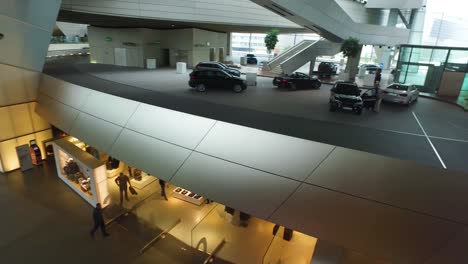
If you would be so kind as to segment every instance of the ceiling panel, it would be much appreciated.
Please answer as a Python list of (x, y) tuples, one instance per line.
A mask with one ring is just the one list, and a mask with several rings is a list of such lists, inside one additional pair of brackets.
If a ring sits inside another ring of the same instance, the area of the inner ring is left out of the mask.
[(190, 153), (190, 151), (186, 149), (131, 131), (126, 129), (124, 129), (110, 151), (110, 155), (124, 161), (134, 167), (136, 167), (142, 170), (165, 180), (169, 180), (187, 157)]
[(221, 203), (262, 218), (267, 218), (293, 191), (299, 184), (298, 182), (228, 162), (198, 153), (194, 152), (181, 168), (171, 182), (175, 184), (204, 195), (212, 199)]
[(218, 122), (198, 147), (197, 151), (208, 154), (265, 171), (303, 181), (329, 153), (333, 150), (334, 146), (263, 131), (246, 127), (222, 122)]
[(273, 222), (278, 223), (349, 249), (364, 252), (374, 257), (392, 260), (396, 263), (419, 263), (428, 256), (428, 252), (436, 250), (464, 226), (424, 215), (335, 192), (306, 184), (303, 184), (276, 212), (271, 218)]
[(70, 133), (71, 135), (104, 152), (109, 154), (110, 148), (122, 129), (122, 127), (116, 125), (105, 121), (84, 113), (80, 113), (73, 126)]
[(214, 120), (162, 108), (145, 104), (141, 104), (126, 126), (128, 128), (156, 138), (191, 149), (194, 149), (210, 129), (216, 121)]
[(414, 162), (399, 160), (373, 154), (338, 147), (307, 180), (307, 182), (342, 192), (410, 209), (445, 218), (468, 223), (468, 201), (465, 196), (468, 189), (468, 177), (461, 173), (420, 165)]
[(138, 102), (115, 96), (95, 91), (92, 91), (90, 96), (87, 99), (82, 109), (82, 111), (103, 119), (123, 127), (134, 112), (139, 104)]

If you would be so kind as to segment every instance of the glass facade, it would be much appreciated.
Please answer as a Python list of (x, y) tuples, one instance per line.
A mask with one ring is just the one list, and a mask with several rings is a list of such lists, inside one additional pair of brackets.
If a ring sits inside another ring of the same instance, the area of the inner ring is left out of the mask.
[[(397, 67), (397, 75), (395, 79), (401, 83), (410, 83), (416, 85), (422, 92), (433, 93), (433, 94), (437, 93), (439, 87), (443, 76), (445, 72), (460, 72), (464, 73), (468, 72), (468, 48), (441, 47), (425, 46), (403, 45), (400, 49), (400, 54)], [(468, 84), (465, 77), (465, 83), (461, 91), (465, 90)]]

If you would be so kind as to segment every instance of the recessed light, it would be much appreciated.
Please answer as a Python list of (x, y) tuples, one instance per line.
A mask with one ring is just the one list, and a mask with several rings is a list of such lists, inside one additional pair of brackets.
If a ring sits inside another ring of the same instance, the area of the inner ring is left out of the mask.
[(173, 25), (172, 23), (171, 27), (175, 27), (174, 23)]

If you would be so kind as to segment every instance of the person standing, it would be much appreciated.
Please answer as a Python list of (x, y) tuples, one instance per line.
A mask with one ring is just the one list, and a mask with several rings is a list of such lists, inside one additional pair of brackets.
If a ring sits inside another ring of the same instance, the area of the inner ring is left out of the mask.
[(128, 185), (132, 186), (131, 185), (129, 178), (129, 177), (122, 173), (120, 173), (120, 174), (115, 180), (116, 184), (119, 186), (120, 194), (120, 204), (122, 207), (123, 203), (123, 195), (125, 192), (125, 197), (126, 201), (129, 201), (128, 196)]
[(161, 196), (164, 197), (165, 200), (168, 200), (167, 195), (166, 197), (165, 186), (166, 182), (164, 180), (160, 179), (159, 178), (159, 182), (161, 189)]
[(96, 207), (95, 209), (94, 207), (93, 213), (94, 227), (91, 229), (90, 234), (92, 237), (93, 239), (95, 234), (95, 233), (100, 227), (103, 237), (108, 237), (110, 234), (107, 233), (102, 212), (101, 204), (97, 202)]
[(377, 69), (374, 81), (374, 85), (376, 101), (374, 107), (373, 111), (375, 112), (379, 112), (380, 111), (380, 107), (382, 100), (382, 92), (380, 88), (381, 76), (382, 69)]

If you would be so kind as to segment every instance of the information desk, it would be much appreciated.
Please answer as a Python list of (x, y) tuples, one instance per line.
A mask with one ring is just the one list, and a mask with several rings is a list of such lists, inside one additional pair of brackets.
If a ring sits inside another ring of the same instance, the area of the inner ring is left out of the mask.
[(110, 204), (111, 201), (107, 183), (106, 170), (105, 162), (100, 161), (90, 154), (79, 148), (69, 141), (71, 137), (66, 137), (53, 142), (53, 146), (55, 157), (58, 176), (68, 185), (83, 198), (94, 207), (99, 202), (103, 208)]
[(205, 200), (206, 199), (202, 196), (179, 187), (178, 187), (173, 190), (173, 194), (172, 196), (179, 199), (198, 205), (201, 205)]

